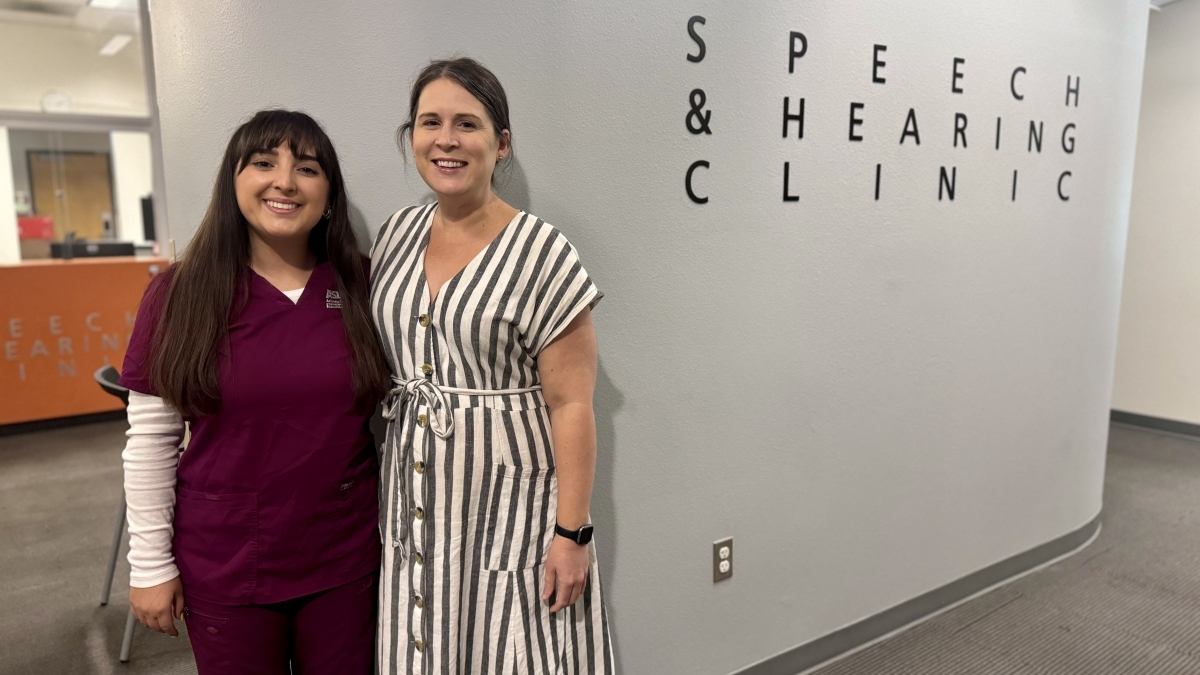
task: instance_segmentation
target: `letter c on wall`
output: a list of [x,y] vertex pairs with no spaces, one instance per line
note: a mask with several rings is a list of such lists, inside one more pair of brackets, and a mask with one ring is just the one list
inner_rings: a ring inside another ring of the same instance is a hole
[[1068,177],[1072,175],[1072,171],[1064,171],[1060,176],[1057,183],[1058,195],[1062,201],[1067,201],[1070,199],[1070,195],[1065,195],[1063,191],[1063,180]]
[[1017,67],[1012,73],[1010,80],[1010,90],[1013,96],[1017,100],[1023,100],[1024,95],[1017,92],[1015,85],[1015,81],[1018,74],[1027,72],[1025,67]]
[[708,169],[711,164],[705,160],[698,160],[691,165],[687,171],[685,179],[685,189],[689,198],[694,202],[698,204],[706,204],[709,200],[707,196],[703,197],[697,196],[693,190],[692,183],[693,174],[696,169],[700,167]]

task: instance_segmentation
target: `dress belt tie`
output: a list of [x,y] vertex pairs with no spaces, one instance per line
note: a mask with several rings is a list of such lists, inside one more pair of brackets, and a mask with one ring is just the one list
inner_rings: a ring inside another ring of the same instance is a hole
[[[407,535],[408,491],[408,470],[401,471],[399,467],[408,464],[408,454],[399,445],[396,431],[398,423],[406,416],[414,413],[422,402],[430,409],[429,426],[438,437],[446,439],[453,435],[454,425],[448,395],[500,396],[522,394],[542,390],[541,384],[530,387],[495,390],[473,389],[441,386],[426,378],[416,378],[405,380],[393,377],[393,387],[386,397],[382,415],[388,422],[384,452],[391,451],[391,478],[399,494],[399,505],[393,524],[392,547],[400,549],[399,555],[402,561],[406,556],[402,542]],[[386,514],[386,508],[380,507],[381,531]]]

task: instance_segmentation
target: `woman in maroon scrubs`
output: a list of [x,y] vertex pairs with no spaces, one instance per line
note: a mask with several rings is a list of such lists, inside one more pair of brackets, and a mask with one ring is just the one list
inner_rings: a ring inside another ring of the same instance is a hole
[[[321,127],[303,112],[261,111],[235,132],[226,149],[207,214],[181,260],[151,282],[140,308],[120,380],[131,391],[129,443],[124,454],[131,540],[131,609],[148,627],[177,636],[173,618],[186,620],[200,674],[372,673],[380,543],[378,531],[377,457],[366,422],[390,384],[387,367],[367,310],[367,275],[349,219],[347,198],[335,150]],[[192,437],[183,455],[176,452],[186,420]]]

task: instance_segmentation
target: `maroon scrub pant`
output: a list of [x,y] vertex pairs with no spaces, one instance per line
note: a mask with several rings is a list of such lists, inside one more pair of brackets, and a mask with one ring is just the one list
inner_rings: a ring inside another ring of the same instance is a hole
[[374,669],[378,572],[374,571],[360,579],[322,592],[274,604],[233,606],[186,598],[185,620],[200,675],[370,675]]

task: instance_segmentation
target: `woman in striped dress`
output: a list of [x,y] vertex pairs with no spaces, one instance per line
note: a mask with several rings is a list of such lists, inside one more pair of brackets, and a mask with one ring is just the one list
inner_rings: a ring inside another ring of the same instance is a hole
[[610,674],[614,666],[588,512],[595,462],[595,427],[592,399],[596,370],[596,344],[589,311],[601,297],[566,238],[552,226],[503,202],[492,190],[495,168],[511,151],[507,100],[495,75],[471,59],[432,62],[413,83],[409,117],[398,133],[401,146],[409,145],[420,175],[437,196],[437,203],[400,210],[385,223],[373,247],[371,308],[396,380],[384,413],[390,421],[381,464],[380,509],[383,546],[378,643],[379,672],[387,674]]

